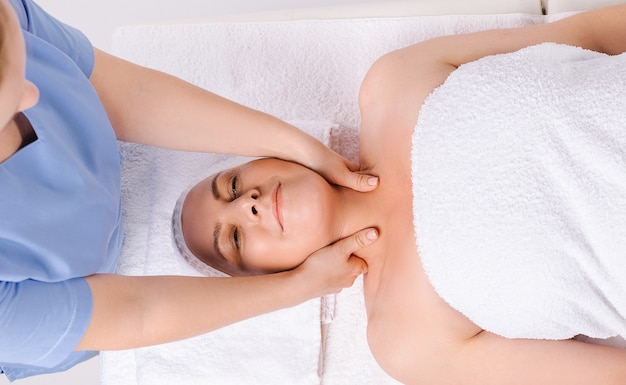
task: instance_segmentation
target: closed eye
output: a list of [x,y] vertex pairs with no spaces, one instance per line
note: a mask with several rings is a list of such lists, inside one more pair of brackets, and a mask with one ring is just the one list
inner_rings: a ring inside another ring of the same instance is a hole
[[236,249],[239,250],[240,248],[240,237],[239,232],[237,228],[235,228],[233,232],[233,237],[232,235],[233,240],[233,244],[234,244]]
[[229,195],[232,201],[236,199],[238,194],[237,193],[237,182],[238,180],[237,175],[233,175],[233,176],[230,181],[230,188]]

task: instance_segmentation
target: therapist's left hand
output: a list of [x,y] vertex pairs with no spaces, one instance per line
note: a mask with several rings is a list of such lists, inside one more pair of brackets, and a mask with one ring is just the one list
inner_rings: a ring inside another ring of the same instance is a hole
[[314,170],[320,174],[331,183],[342,186],[361,192],[368,192],[376,189],[379,183],[379,178],[361,171],[359,166],[349,161],[337,153],[320,143],[321,147],[317,151],[316,156],[309,157],[306,166]]

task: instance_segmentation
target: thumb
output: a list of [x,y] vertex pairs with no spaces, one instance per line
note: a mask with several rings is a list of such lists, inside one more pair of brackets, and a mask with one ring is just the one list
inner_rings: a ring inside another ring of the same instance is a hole
[[360,173],[359,171],[360,167],[356,164],[351,162],[347,162],[348,170],[346,174],[344,174],[345,179],[345,183],[342,183],[344,186],[360,192],[368,192],[373,190],[377,188],[379,183],[379,178],[368,174]]
[[375,242],[378,238],[378,231],[373,228],[367,228],[347,237],[340,240],[335,243],[333,247],[339,248],[340,253],[348,259],[355,253],[359,250],[369,246]]
[[351,172],[349,178],[349,187],[356,191],[363,192],[368,192],[373,190],[377,187],[379,182],[379,178],[375,176],[365,174],[361,174],[357,172]]

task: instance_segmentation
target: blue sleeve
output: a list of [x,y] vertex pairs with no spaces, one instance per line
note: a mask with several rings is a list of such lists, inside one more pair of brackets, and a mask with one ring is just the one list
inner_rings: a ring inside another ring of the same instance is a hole
[[94,65],[94,54],[92,45],[84,34],[78,30],[63,23],[56,19],[31,0],[10,0],[11,5],[16,13],[21,26],[22,30],[29,33],[50,44],[67,55],[71,59],[75,62],[84,74],[88,77],[90,76]]
[[10,379],[19,378],[43,372],[59,371],[85,359],[84,354],[94,354],[90,352],[73,353],[74,349],[84,334],[89,323],[93,306],[91,291],[84,278],[77,278],[57,283],[47,283],[31,280],[19,282],[0,282],[0,366]]

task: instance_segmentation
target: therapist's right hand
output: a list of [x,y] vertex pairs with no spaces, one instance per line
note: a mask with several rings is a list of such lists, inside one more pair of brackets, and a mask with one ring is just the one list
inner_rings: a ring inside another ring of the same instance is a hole
[[356,255],[360,250],[373,244],[378,238],[378,231],[373,228],[368,228],[357,232],[317,251],[307,258],[295,271],[301,274],[306,283],[320,291],[316,295],[317,297],[340,292],[343,289],[351,286],[359,275],[366,273],[368,268],[366,262]]

